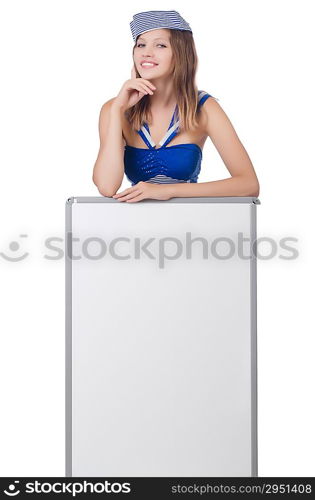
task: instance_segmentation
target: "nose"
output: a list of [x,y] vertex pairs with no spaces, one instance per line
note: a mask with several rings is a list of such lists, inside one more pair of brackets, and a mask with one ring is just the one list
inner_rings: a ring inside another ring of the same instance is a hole
[[149,46],[146,46],[143,51],[143,57],[152,57],[153,52],[152,49],[150,50]]

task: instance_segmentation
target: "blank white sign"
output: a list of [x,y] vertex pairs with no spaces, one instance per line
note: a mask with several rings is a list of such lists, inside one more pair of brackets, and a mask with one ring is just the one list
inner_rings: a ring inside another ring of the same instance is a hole
[[250,258],[256,223],[256,206],[252,199],[177,199],[174,203],[154,201],[128,203],[106,198],[74,198],[67,201],[67,233],[72,232],[72,248],[68,242],[67,273],[67,302],[66,459],[68,476],[150,477],[157,476],[184,477],[257,476],[256,353],[256,284],[255,259]]

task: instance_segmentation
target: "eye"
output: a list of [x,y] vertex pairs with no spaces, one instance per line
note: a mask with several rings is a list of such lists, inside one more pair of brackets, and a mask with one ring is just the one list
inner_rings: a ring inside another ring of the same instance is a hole
[[[139,47],[145,44],[140,43],[136,45],[138,46],[136,47]],[[160,45],[165,48],[167,47],[163,44],[157,44]]]

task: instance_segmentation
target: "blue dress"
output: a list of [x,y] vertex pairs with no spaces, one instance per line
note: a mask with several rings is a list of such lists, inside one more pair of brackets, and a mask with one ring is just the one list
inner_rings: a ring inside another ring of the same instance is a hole
[[[125,146],[124,157],[124,161],[125,173],[132,186],[141,181],[156,183],[172,183],[187,182],[196,183],[201,169],[202,151],[198,145],[193,143],[179,144],[167,147],[167,145],[179,131],[178,110],[178,106],[176,105],[171,122],[166,134],[159,143],[160,147],[156,149],[156,146],[151,136],[148,124],[146,123],[137,131],[148,148],[139,148],[127,145]],[[198,107],[202,105],[211,95],[203,91],[198,91]]]

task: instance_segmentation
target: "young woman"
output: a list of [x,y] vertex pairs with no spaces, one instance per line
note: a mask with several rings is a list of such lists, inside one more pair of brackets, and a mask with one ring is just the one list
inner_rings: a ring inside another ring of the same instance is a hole
[[[197,89],[195,78],[198,60],[190,25],[175,11],[149,11],[136,14],[130,24],[135,44],[133,48],[133,66],[130,79],[125,82],[117,96],[106,102],[101,109],[99,121],[100,148],[93,172],[93,180],[102,196],[112,197],[120,201],[135,202],[145,199],[167,200],[173,197],[194,197],[259,196],[259,183],[252,164],[229,119],[215,98],[206,92]],[[209,135],[232,177],[222,180],[199,183],[197,181],[201,166],[202,150]],[[117,194],[125,174],[133,185]]]

